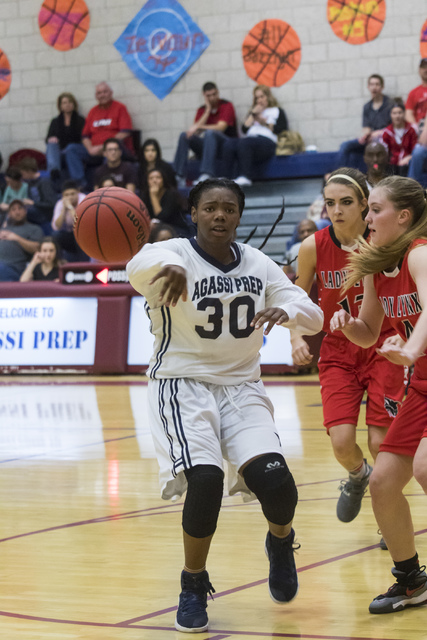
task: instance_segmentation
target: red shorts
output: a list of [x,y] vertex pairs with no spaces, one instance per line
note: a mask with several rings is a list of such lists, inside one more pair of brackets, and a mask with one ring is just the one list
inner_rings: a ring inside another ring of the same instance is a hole
[[412,387],[411,385],[408,390],[408,395],[399,412],[388,431],[384,440],[380,446],[380,451],[385,451],[401,455],[414,457],[415,453],[422,438],[427,436],[427,397]]
[[396,415],[405,392],[405,369],[401,366],[393,364],[376,353],[376,346],[365,349],[353,344],[345,338],[327,334],[324,338],[321,346],[319,364],[319,373],[325,426],[328,430],[331,426],[343,424],[357,424],[362,400],[365,390],[368,395],[366,406],[366,423],[371,426],[388,427]]

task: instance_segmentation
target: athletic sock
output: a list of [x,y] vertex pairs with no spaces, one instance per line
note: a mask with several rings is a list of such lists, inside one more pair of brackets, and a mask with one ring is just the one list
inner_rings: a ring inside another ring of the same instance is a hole
[[360,466],[353,470],[349,472],[349,475],[352,479],[359,480],[363,479],[368,473],[369,469],[367,464],[364,459],[362,463]]
[[394,562],[396,569],[403,572],[407,574],[414,570],[419,569],[419,565],[418,554],[416,553],[413,557],[409,559],[404,561]]

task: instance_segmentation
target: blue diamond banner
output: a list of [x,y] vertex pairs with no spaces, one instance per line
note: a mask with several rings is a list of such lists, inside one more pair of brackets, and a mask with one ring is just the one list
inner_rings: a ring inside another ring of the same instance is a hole
[[160,99],[169,94],[173,87],[210,44],[209,39],[183,8],[177,0],[149,0],[135,16],[114,44],[128,66],[138,79]]

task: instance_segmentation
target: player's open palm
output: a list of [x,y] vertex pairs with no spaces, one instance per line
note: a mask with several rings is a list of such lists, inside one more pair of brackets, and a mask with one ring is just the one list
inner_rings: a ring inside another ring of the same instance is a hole
[[263,334],[268,335],[275,324],[281,325],[288,322],[289,318],[288,314],[282,309],[278,307],[268,307],[258,312],[254,317],[250,325],[258,329],[262,328],[264,324],[268,323]]
[[182,267],[175,265],[167,265],[161,269],[151,281],[150,285],[163,278],[162,284],[159,297],[159,301],[166,306],[175,306],[181,296],[184,303],[187,299],[187,282],[186,271]]

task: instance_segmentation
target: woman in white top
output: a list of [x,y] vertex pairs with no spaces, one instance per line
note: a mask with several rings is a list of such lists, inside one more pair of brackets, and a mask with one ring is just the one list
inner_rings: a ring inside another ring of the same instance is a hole
[[229,177],[238,176],[235,180],[239,185],[252,185],[252,179],[256,174],[256,164],[266,161],[275,154],[278,134],[282,131],[288,129],[287,117],[284,110],[280,108],[269,87],[265,85],[257,85],[253,91],[253,103],[242,126],[242,131],[246,135],[242,138],[231,138],[224,144],[223,155],[225,166],[225,175]]

